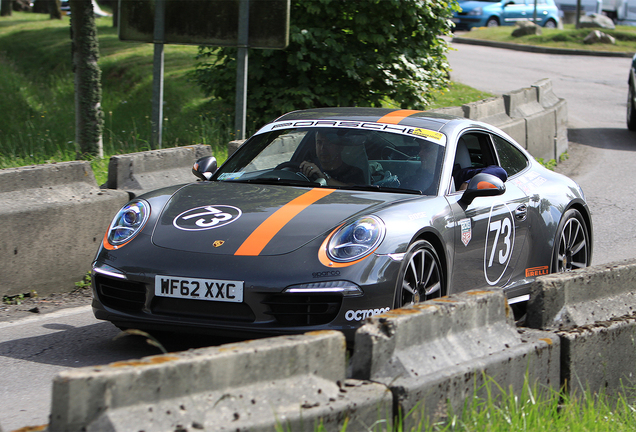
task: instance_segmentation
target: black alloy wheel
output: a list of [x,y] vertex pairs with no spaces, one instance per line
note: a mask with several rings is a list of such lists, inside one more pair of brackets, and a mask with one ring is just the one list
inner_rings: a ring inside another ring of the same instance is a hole
[[405,255],[400,273],[396,290],[396,295],[393,307],[398,308],[431,299],[441,297],[445,295],[444,274],[439,256],[434,248],[428,241],[423,240],[419,240],[411,244]]
[[587,267],[590,265],[591,257],[591,245],[585,221],[579,211],[575,209],[570,209],[562,216],[555,241],[552,266],[553,272],[565,272]]

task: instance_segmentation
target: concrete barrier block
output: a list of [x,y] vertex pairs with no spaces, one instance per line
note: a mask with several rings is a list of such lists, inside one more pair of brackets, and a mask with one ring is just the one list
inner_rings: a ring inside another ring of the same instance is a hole
[[601,391],[609,395],[613,395],[626,390],[632,391],[636,377],[636,316],[626,316],[606,321],[599,321],[594,324],[562,330],[555,333],[561,338],[561,379],[566,390],[572,394],[577,393],[581,394],[589,390],[593,392]]
[[636,258],[619,262],[594,266],[572,272],[558,273],[539,277],[532,286],[528,306],[527,327],[548,330],[554,330],[591,325],[597,322],[609,321],[616,318],[636,314]]
[[553,331],[561,338],[561,380],[570,392],[589,389],[594,392],[602,390],[608,393],[614,393],[623,390],[622,385],[632,387],[636,368],[636,259],[595,266],[573,272],[561,273],[538,277],[532,287],[528,307],[527,326],[534,328]]
[[[524,382],[559,388],[559,338],[548,333],[530,330],[518,331],[514,324],[511,311],[502,292],[497,290],[467,292],[374,316],[356,332],[351,376],[358,379],[367,379],[384,384],[392,390],[395,404],[403,414],[415,409],[405,422],[408,428],[423,418],[445,415],[447,405],[458,411],[472,395],[485,396],[484,382],[491,379],[504,389],[522,390]],[[490,390],[496,392],[496,385],[491,385]]]
[[511,121],[511,117],[507,114],[503,98],[501,97],[494,97],[491,98],[463,105],[464,112],[466,118],[482,121],[498,127]]
[[537,99],[540,105],[545,108],[549,108],[553,107],[557,104],[562,100],[555,95],[553,91],[552,81],[546,78],[538,81],[531,86],[537,90]]
[[3,276],[0,291],[1,295],[18,295],[35,290],[41,295],[74,290],[76,282],[82,280],[89,270],[100,242],[114,214],[128,199],[128,194],[120,191],[99,190],[89,162],[77,161],[6,169],[0,170],[0,272]]
[[180,147],[119,155],[112,156],[109,163],[107,189],[127,190],[133,196],[163,187],[192,182],[196,180],[191,171],[194,162],[201,157],[212,155],[210,145],[195,145],[191,146]]
[[555,143],[556,131],[556,111],[553,109],[539,112],[525,117],[526,127],[526,136],[527,150],[536,158],[542,158],[546,162],[552,159],[558,160],[558,156],[556,153]]
[[428,112],[438,113],[439,114],[450,115],[460,117],[465,117],[463,107],[459,106],[455,107],[447,107],[430,110]]
[[227,149],[228,157],[232,155],[242,144],[246,142],[246,140],[232,140],[234,141],[230,141],[227,145]]
[[258,340],[144,358],[140,360],[114,363],[106,366],[83,368],[61,372],[54,378],[50,430],[122,431],[143,430],[147,432],[173,430],[234,430],[271,431],[279,424],[282,430],[313,431],[321,422],[326,430],[340,430],[347,421],[347,430],[370,430],[369,419],[391,421],[392,401],[390,392],[382,385],[345,379],[345,339],[341,332],[328,331]]
[[504,102],[506,107],[506,111],[509,116],[513,118],[524,118],[541,112],[543,108],[538,101],[538,91],[536,87],[531,87],[527,88],[523,88],[503,95]]

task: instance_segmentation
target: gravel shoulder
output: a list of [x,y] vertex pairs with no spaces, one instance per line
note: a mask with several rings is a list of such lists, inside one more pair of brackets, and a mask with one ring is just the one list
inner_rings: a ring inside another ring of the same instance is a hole
[[92,292],[89,286],[85,288],[79,288],[71,292],[53,294],[43,297],[26,297],[19,299],[14,297],[10,302],[5,300],[0,305],[0,322],[5,322],[14,321],[40,314],[45,314],[57,311],[61,309],[90,305],[92,301]]

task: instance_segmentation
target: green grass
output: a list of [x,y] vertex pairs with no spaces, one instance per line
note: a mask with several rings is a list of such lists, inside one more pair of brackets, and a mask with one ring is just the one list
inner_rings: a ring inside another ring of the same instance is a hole
[[[45,14],[14,12],[12,16],[0,18],[0,116],[0,168],[74,160],[77,156],[74,125],[74,87],[71,56],[70,24],[67,16],[60,20],[52,20]],[[105,159],[91,161],[99,185],[107,180],[108,158],[113,155],[148,150],[151,134],[150,118],[151,114],[153,52],[153,44],[123,42],[118,39],[117,30],[112,27],[112,18],[97,18],[100,53],[99,65],[102,71],[102,108],[105,120],[103,139]],[[226,143],[233,139],[233,113],[222,109],[204,95],[200,89],[188,76],[194,69],[197,46],[165,45],[163,148],[195,144],[210,144],[218,161],[223,162],[227,156]],[[439,91],[433,108],[458,105],[486,98],[491,95],[454,83],[449,92]]]
[[542,28],[542,35],[530,35],[519,37],[512,37],[512,31],[516,28],[512,26],[503,26],[491,28],[478,28],[468,32],[458,34],[459,37],[493,41],[541,46],[545,47],[556,48],[632,53],[636,52],[636,27],[626,26],[617,26],[615,30],[599,29],[603,32],[612,36],[616,39],[616,45],[598,44],[587,45],[582,41],[593,29],[575,29],[573,24],[566,24],[563,29],[550,29]]
[[[73,160],[77,152],[74,140],[74,96],[69,17],[51,21],[47,15],[14,12],[12,16],[0,18],[0,136],[0,168]],[[100,183],[105,181],[108,157],[112,155],[147,150],[151,136],[150,119],[151,112],[153,44],[120,42],[111,18],[97,18],[100,49],[100,66],[102,70],[102,108],[104,113],[105,127],[103,136],[105,160],[94,162],[93,167]],[[163,147],[197,144],[211,144],[215,155],[222,161],[226,156],[226,143],[231,140],[232,114],[215,108],[188,75],[194,68],[197,47],[189,46],[166,45],[165,50],[164,113]]]

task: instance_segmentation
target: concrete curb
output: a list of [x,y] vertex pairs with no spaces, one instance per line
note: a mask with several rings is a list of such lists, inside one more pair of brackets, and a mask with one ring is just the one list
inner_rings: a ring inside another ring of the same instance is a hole
[[99,367],[90,367],[62,372],[54,379],[50,431],[120,431],[143,430],[147,432],[173,430],[234,430],[271,431],[279,424],[283,430],[313,431],[319,423],[327,430],[340,430],[347,421],[347,431],[369,431],[369,421],[385,420],[391,424],[392,401],[390,392],[382,385],[345,379],[345,338],[340,332],[326,331],[287,337],[270,338],[145,358],[138,361],[121,362]]
[[[447,405],[457,413],[473,395],[486,397],[484,383],[492,379],[503,389],[521,392],[526,385],[558,389],[560,372],[559,357],[559,339],[550,333],[528,330],[520,333],[515,326],[510,309],[502,292],[495,290],[476,290],[419,304],[409,308],[400,309],[370,318],[356,333],[354,354],[352,358],[352,377],[386,384],[393,393],[396,412],[411,413],[404,421],[405,429],[414,428],[421,419],[437,420],[446,415]],[[496,393],[496,386],[491,385],[490,390]]]
[[75,288],[74,283],[82,280],[89,270],[99,244],[114,213],[128,201],[128,194],[122,191],[98,189],[90,162],[77,161],[6,169],[0,170],[0,261],[0,272],[3,276],[0,295],[19,295],[33,290],[44,296],[59,291],[60,287],[67,287],[68,292]]
[[527,326],[534,328],[551,331],[561,339],[561,381],[569,392],[574,393],[589,389],[594,392],[602,390],[609,394],[620,392],[624,387],[632,388],[636,374],[636,259],[622,262],[591,267],[573,272],[539,277],[532,288],[529,301]]
[[461,37],[453,37],[451,42],[455,43],[486,46],[498,48],[547,54],[568,55],[594,56],[601,57],[633,57],[634,53],[599,51],[593,51],[572,49],[543,47],[504,42],[500,42],[476,39]]

